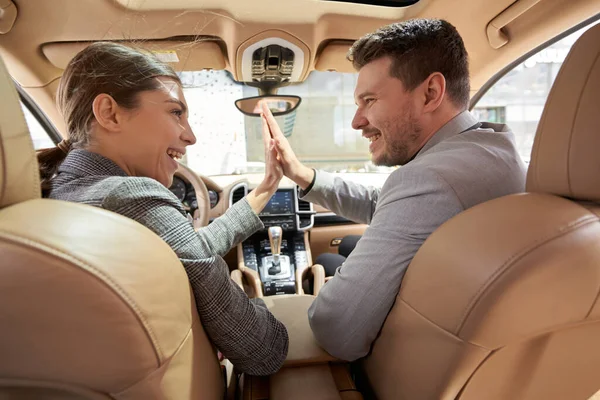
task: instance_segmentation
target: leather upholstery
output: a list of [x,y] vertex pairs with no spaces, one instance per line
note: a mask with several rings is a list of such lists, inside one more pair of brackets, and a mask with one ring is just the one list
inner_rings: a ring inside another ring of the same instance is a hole
[[393,399],[493,400],[508,399],[587,399],[600,388],[600,181],[599,133],[597,111],[600,100],[600,24],[584,34],[573,47],[554,84],[537,133],[528,178],[528,193],[503,197],[469,209],[449,221],[430,236],[416,255],[408,269],[396,301],[364,365],[369,382],[380,400]]
[[548,193],[584,201],[600,201],[600,157],[598,153],[600,142],[598,114],[600,98],[600,32],[597,26],[587,31],[572,48],[557,76],[546,103],[535,138],[527,180],[527,191]]
[[304,294],[303,283],[304,281],[308,281],[310,276],[312,276],[313,286],[312,291],[312,295],[317,296],[325,283],[325,270],[323,266],[319,264],[313,264],[313,265],[300,271],[296,270],[296,282],[297,290],[296,290],[298,294]]
[[215,352],[199,321],[187,277],[177,257],[165,242],[145,227],[129,219],[94,207],[40,198],[35,154],[9,77],[0,61],[0,207],[0,353],[0,398],[89,399],[221,399],[223,394],[223,377]]
[[362,396],[356,389],[349,370],[349,364],[341,362],[324,351],[317,343],[310,328],[307,316],[307,310],[315,297],[307,295],[283,295],[279,296],[270,296],[263,299],[274,316],[285,324],[289,334],[289,346],[288,355],[283,368],[275,374],[269,377],[253,377],[245,376],[243,386],[243,399],[248,400],[299,400],[303,399],[322,400],[361,400]]
[[289,339],[288,354],[283,366],[299,366],[320,363],[325,363],[338,360],[330,355],[320,347],[314,338],[308,321],[307,314],[308,310],[315,296],[305,295],[280,295],[264,297],[263,300],[273,315],[287,327]]
[[0,59],[0,198],[0,208],[22,201],[41,197],[41,193],[37,161],[32,142],[20,105],[19,99],[12,80]]

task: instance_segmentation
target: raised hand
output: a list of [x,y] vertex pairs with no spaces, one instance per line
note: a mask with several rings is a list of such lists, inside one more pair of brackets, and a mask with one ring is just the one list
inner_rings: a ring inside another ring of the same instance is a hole
[[283,176],[283,169],[278,159],[278,154],[275,145],[275,141],[271,136],[268,123],[264,115],[261,115],[262,131],[262,135],[265,152],[265,176],[261,185],[265,185],[266,188],[274,188],[276,190],[280,180]]
[[278,157],[278,153],[275,146],[275,141],[272,137],[267,120],[264,115],[261,115],[262,131],[262,135],[265,152],[265,175],[262,181],[257,188],[250,192],[247,197],[248,202],[256,214],[260,213],[266,205],[271,197],[277,189],[280,181],[283,176],[283,169]]
[[[314,175],[314,170],[303,165],[297,157],[291,147],[287,139],[282,132],[266,103],[262,103],[262,109],[263,117],[268,125],[268,130],[270,131],[270,135],[273,139],[275,144],[275,148],[279,157],[279,161],[283,169],[283,173],[297,184],[303,189],[309,186],[313,179]],[[263,121],[263,137],[265,127]]]

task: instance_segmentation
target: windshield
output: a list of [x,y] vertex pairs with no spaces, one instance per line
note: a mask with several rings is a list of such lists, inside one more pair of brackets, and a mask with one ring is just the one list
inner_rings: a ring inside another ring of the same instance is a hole
[[[354,103],[353,93],[356,83],[357,73],[320,72],[314,71],[304,83],[280,88],[278,94],[299,95],[303,101],[295,112],[276,118],[299,159],[309,166],[332,172],[391,172],[392,168],[374,166],[370,161],[367,140],[361,137],[361,132],[351,129],[351,123],[356,107]],[[240,98],[259,95],[257,89],[235,82],[227,71],[195,71],[180,73],[190,111],[190,123],[197,138],[197,143],[189,147],[183,162],[199,173],[206,175],[235,174],[259,172],[264,171],[264,152],[261,134],[260,118],[245,116],[235,108],[234,101]]]

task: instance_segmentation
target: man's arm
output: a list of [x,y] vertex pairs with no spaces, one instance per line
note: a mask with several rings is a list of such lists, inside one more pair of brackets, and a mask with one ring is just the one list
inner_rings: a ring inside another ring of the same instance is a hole
[[351,361],[363,357],[367,354],[398,294],[401,281],[410,262],[423,242],[438,226],[464,209],[452,189],[436,172],[408,167],[403,167],[392,174],[385,184],[379,197],[379,205],[368,228],[354,250],[332,279],[322,288],[309,310],[309,321],[316,339],[332,356]]
[[286,327],[274,317],[261,302],[251,302],[243,291],[230,279],[228,267],[220,256],[206,256],[202,241],[189,222],[174,205],[167,189],[157,182],[148,178],[127,178],[104,199],[103,208],[123,215],[141,223],[153,231],[169,244],[181,261],[190,281],[200,319],[210,338],[217,347],[234,365],[238,370],[254,375],[267,375],[276,372],[282,365],[287,355],[288,337]]
[[312,187],[308,192],[300,191],[301,199],[316,203],[330,210],[336,214],[344,217],[358,223],[370,224],[379,197],[380,189],[372,187],[366,187],[353,182],[346,181],[329,173],[322,171],[315,171],[315,179]]
[[344,181],[322,171],[317,172],[306,166],[297,158],[288,141],[281,131],[265,102],[263,106],[263,114],[274,142],[284,175],[296,183],[302,190],[301,196],[306,200],[317,203],[329,209],[335,213],[357,222],[369,223],[376,205],[379,190],[374,188],[367,188],[361,185]]

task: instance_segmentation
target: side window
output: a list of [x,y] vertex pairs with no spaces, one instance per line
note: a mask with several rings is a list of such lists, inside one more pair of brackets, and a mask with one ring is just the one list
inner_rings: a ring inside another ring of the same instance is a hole
[[38,121],[25,105],[21,101],[21,107],[23,111],[34,146],[35,150],[56,146],[50,137],[47,132]]
[[482,97],[476,104],[472,112],[478,120],[508,124],[515,135],[518,150],[523,160],[528,164],[529,162],[535,134],[547,97],[559,70],[571,47],[578,38],[588,29],[597,22],[580,29],[538,52],[514,68],[495,83]]

